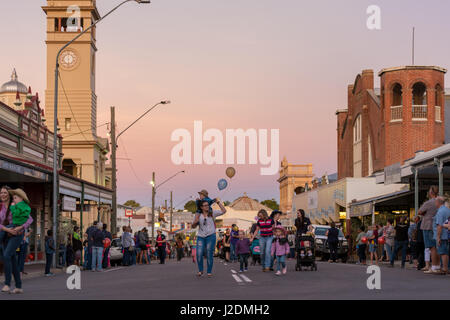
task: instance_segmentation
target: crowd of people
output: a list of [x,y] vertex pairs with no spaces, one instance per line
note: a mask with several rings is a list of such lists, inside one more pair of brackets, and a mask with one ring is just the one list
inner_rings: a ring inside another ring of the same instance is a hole
[[[264,208],[257,213],[256,221],[248,231],[240,230],[236,224],[222,234],[217,232],[215,219],[226,213],[226,209],[219,199],[209,199],[207,190],[201,190],[197,202],[197,210],[192,227],[198,228],[197,235],[191,239],[184,239],[181,235],[170,241],[159,229],[155,241],[150,241],[147,229],[143,228],[133,234],[131,227],[123,226],[123,232],[120,239],[123,252],[122,265],[127,266],[139,264],[150,264],[152,260],[158,259],[160,264],[164,264],[167,258],[180,260],[186,256],[191,257],[198,269],[197,275],[201,277],[204,273],[204,261],[206,257],[206,273],[211,278],[213,268],[215,251],[225,264],[239,262],[239,272],[246,272],[250,266],[260,265],[263,272],[276,271],[275,275],[282,275],[287,273],[286,260],[295,258],[300,236],[311,230],[311,223],[302,209],[298,209],[295,224],[295,231],[283,227],[280,221],[282,211],[274,210],[270,215]],[[366,264],[368,252],[370,264],[377,264],[381,261],[389,262],[389,266],[394,267],[394,262],[401,252],[401,267],[404,268],[407,261],[419,270],[429,274],[449,274],[450,209],[445,199],[438,195],[438,188],[432,185],[428,192],[428,199],[421,207],[411,223],[404,215],[396,221],[388,219],[386,225],[376,224],[367,227],[361,226],[355,241],[360,264]],[[13,190],[4,185],[0,190],[0,256],[3,263],[5,282],[1,292],[23,293],[21,277],[25,273],[24,269],[32,221],[30,203],[25,192],[20,189]],[[68,233],[64,242],[59,244],[57,262],[59,266],[82,265],[83,269],[100,272],[110,266],[110,249],[114,236],[107,229],[107,225],[96,221],[82,235],[78,226],[74,226],[73,231]],[[45,276],[52,276],[51,269],[56,247],[52,230],[48,230],[45,239],[45,253],[46,257]],[[330,251],[330,262],[335,262],[337,249],[339,230],[332,224],[326,234]],[[212,210],[212,203],[218,204],[219,210]],[[14,277],[15,288],[10,290],[12,277]]]
[[365,264],[367,259],[366,252],[370,254],[370,264],[377,264],[382,261],[389,262],[389,267],[394,267],[394,262],[400,252],[401,256],[401,268],[404,268],[407,261],[419,270],[427,274],[431,274],[444,275],[449,273],[449,232],[450,210],[444,197],[438,196],[438,186],[431,186],[428,192],[428,198],[419,209],[418,213],[410,223],[405,216],[400,217],[396,222],[392,219],[388,219],[386,225],[379,224],[375,224],[368,227],[361,226],[356,239],[356,246],[359,259],[358,263]]

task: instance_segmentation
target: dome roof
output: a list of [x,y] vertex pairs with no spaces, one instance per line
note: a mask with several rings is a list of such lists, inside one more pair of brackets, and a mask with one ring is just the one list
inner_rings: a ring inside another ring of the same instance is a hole
[[18,81],[16,70],[14,69],[11,76],[11,80],[3,84],[0,89],[0,93],[11,92],[15,93],[17,92],[26,94],[28,91],[27,87],[22,83]]

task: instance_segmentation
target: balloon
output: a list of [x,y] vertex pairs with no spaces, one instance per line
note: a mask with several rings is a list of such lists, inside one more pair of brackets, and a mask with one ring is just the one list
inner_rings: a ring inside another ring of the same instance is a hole
[[228,167],[226,170],[226,174],[231,180],[232,176],[233,178],[236,172],[234,168],[232,167]]
[[380,237],[378,239],[378,244],[383,245],[381,244],[385,244],[385,240],[384,236]]
[[218,186],[219,190],[222,190],[226,188],[228,184],[226,180],[224,179],[220,179],[218,182]]
[[367,243],[368,240],[367,237],[362,237],[361,240],[363,243]]
[[112,241],[108,238],[105,238],[104,243],[104,248],[108,248],[110,246],[111,242]]

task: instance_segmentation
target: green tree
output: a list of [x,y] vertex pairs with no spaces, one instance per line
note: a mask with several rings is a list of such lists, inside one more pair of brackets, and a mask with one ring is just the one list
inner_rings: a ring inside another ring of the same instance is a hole
[[190,212],[196,212],[197,210],[197,206],[195,201],[193,200],[191,200],[187,202],[184,206],[184,208]]
[[140,207],[140,204],[138,203],[134,200],[129,200],[125,202],[124,205],[125,206],[127,206],[135,208]]
[[261,201],[261,205],[262,204],[272,209],[273,210],[279,210],[279,205],[273,197],[271,200],[267,200]]

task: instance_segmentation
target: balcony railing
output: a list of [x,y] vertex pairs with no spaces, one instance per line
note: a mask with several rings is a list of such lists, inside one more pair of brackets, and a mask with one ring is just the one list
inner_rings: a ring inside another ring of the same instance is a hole
[[427,105],[412,105],[412,120],[426,120],[427,118]]
[[401,105],[397,106],[391,106],[391,120],[389,121],[393,122],[402,121],[402,112],[403,106]]

